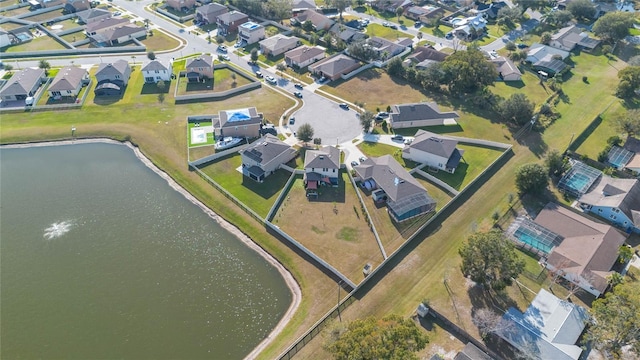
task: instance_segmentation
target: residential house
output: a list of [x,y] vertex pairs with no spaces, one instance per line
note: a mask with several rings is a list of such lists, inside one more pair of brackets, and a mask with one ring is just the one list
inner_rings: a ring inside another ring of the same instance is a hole
[[188,11],[192,9],[196,6],[196,0],[166,0],[165,2],[166,6],[172,8],[177,11]]
[[136,25],[133,22],[124,24],[96,31],[93,35],[89,36],[97,43],[102,44],[107,44],[111,46],[128,42],[136,39],[146,37],[147,33],[147,29],[144,27]]
[[344,54],[340,54],[317,62],[309,66],[309,71],[317,76],[321,76],[328,79],[335,80],[339,78],[343,75],[347,74],[361,67],[360,62]]
[[521,312],[516,308],[510,307],[501,320],[506,323],[503,330],[498,331],[497,335],[522,352],[536,359],[575,360],[579,359],[582,352],[582,347],[576,344],[582,333],[589,318],[587,310],[580,306],[559,298],[542,288],[525,312]]
[[47,89],[50,97],[54,98],[63,97],[77,97],[81,89],[89,83],[89,74],[85,69],[78,67],[68,66],[61,69],[52,81]]
[[491,63],[494,64],[499,75],[500,80],[505,81],[520,81],[523,74],[521,72],[515,64],[509,59],[505,57],[501,56],[491,60]]
[[444,14],[444,10],[440,7],[433,6],[429,5],[423,6],[410,6],[404,11],[404,15],[408,18],[426,23],[430,23],[432,19],[440,17]]
[[0,48],[3,48],[12,45],[15,41],[15,36],[1,28],[0,29]]
[[613,273],[612,268],[617,261],[619,248],[623,245],[627,236],[612,226],[591,220],[578,213],[554,203],[548,203],[535,219],[535,223],[547,230],[562,237],[561,242],[557,245],[541,261],[547,269],[558,274],[568,281],[578,286],[587,292],[597,297],[603,293],[609,285],[607,278]]
[[348,44],[357,41],[366,39],[369,36],[352,28],[339,23],[335,23],[329,30],[330,33],[334,34],[334,36]]
[[217,22],[218,34],[225,36],[225,35],[237,32],[240,25],[248,21],[249,21],[249,16],[241,12],[235,11],[231,11],[222,14],[217,17]]
[[382,59],[385,60],[395,56],[403,52],[407,47],[405,42],[400,43],[391,41],[383,38],[375,36],[367,39],[367,44],[374,50],[375,50]]
[[239,38],[246,44],[252,44],[259,41],[265,39],[265,27],[259,24],[250,21],[244,23],[239,26]]
[[89,0],[66,0],[65,9],[66,13],[75,13],[86,10],[91,9],[91,5]]
[[297,14],[306,10],[314,10],[318,7],[316,5],[315,0],[293,0],[292,5],[292,12],[293,14]]
[[418,216],[434,212],[436,208],[436,201],[428,195],[427,190],[401,165],[390,155],[385,155],[377,158],[368,158],[359,165],[354,167],[357,178],[365,188],[375,190],[371,193],[374,201],[381,202],[386,202],[388,212],[394,221],[398,222],[402,222]]
[[418,130],[412,143],[405,146],[402,153],[402,157],[418,163],[425,164],[431,168],[445,171],[453,174],[463,157],[464,150],[457,148],[458,141],[454,139],[445,136],[439,135],[423,130]]
[[310,21],[315,31],[323,30],[327,30],[336,23],[335,21],[322,14],[319,13],[314,10],[305,10],[298,14],[298,15],[291,19],[291,25],[297,25],[302,26],[306,21]]
[[216,3],[211,3],[196,8],[195,17],[196,22],[204,24],[216,24],[219,16],[228,12],[228,8],[222,4]]
[[632,152],[634,154],[625,166],[625,168],[636,173],[640,173],[640,140],[635,138],[631,136],[628,136],[623,148],[628,151]]
[[397,8],[401,6],[404,10],[413,5],[412,0],[374,0],[370,2],[371,6],[377,9],[387,11],[395,14]]
[[259,42],[262,55],[276,57],[286,52],[299,46],[301,41],[296,37],[291,37],[281,34],[277,34],[269,38],[263,40]]
[[131,73],[131,68],[127,61],[123,60],[118,60],[112,63],[101,63],[98,68],[95,74],[97,85],[94,91],[97,96],[105,95],[112,96],[123,94]]
[[549,46],[566,51],[572,51],[577,47],[588,51],[592,50],[599,45],[600,41],[589,37],[587,33],[586,33],[575,25],[572,25],[567,27],[562,28],[552,35]]
[[15,101],[24,100],[28,97],[33,97],[41,85],[46,79],[45,71],[41,69],[26,68],[15,73],[0,90],[0,99],[3,101]]
[[591,188],[588,192],[582,195],[578,200],[578,204],[583,210],[597,215],[606,221],[615,225],[623,229],[628,233],[633,232],[640,233],[640,181],[636,179],[630,179],[614,178],[607,176],[602,176]]
[[263,118],[263,114],[257,112],[256,107],[249,107],[251,108],[228,110],[220,111],[217,122],[214,121],[214,131],[217,138],[228,137],[255,138],[260,136],[260,128]]
[[455,119],[460,118],[457,112],[440,112],[438,105],[433,102],[425,102],[423,103],[414,103],[395,105],[391,106],[392,110],[389,116],[390,126],[395,129],[401,128],[418,127],[440,125],[451,124],[455,124]]
[[443,62],[448,55],[448,54],[437,50],[428,44],[427,46],[420,46],[416,47],[412,54],[406,57],[406,58],[403,62],[404,67],[412,66],[418,69],[422,70],[426,69],[434,64]]
[[49,8],[60,5],[64,5],[65,1],[66,0],[36,0],[32,2],[29,3],[33,5],[35,3],[39,4],[41,8]]
[[158,83],[159,81],[170,82],[172,77],[172,64],[171,60],[168,67],[167,67],[157,60],[153,60],[144,66],[141,70],[145,83]]
[[485,13],[485,15],[488,19],[492,19],[493,20],[497,19],[499,10],[503,8],[508,6],[506,2],[502,1],[496,1],[492,2],[489,8]]
[[102,21],[104,19],[108,19],[112,17],[112,13],[107,10],[96,8],[86,10],[82,11],[76,14],[80,23],[89,24],[96,22]]
[[461,38],[468,39],[472,39],[476,38],[481,34],[485,32],[487,23],[486,19],[480,14],[470,17],[464,18],[454,24],[453,33],[457,36]]
[[213,57],[210,55],[201,55],[193,58],[188,58],[185,65],[186,71],[186,76],[189,82],[197,81],[198,82],[205,81],[205,79],[213,79],[214,68],[213,65]]
[[85,27],[85,32],[88,37],[92,37],[107,30],[121,26],[131,24],[128,19],[120,18],[105,17],[98,20],[89,22]]
[[470,342],[468,342],[465,346],[462,351],[458,352],[452,360],[493,360],[493,358],[485,353],[480,349]]
[[610,12],[623,11],[629,11],[633,12],[635,10],[632,5],[630,9],[625,7],[625,5],[628,6],[628,3],[616,2],[609,3],[605,2],[599,2],[593,1],[596,9],[596,13],[594,18],[598,18]]
[[290,50],[285,53],[284,59],[286,64],[291,67],[299,68],[303,68],[307,66],[325,58],[325,49],[315,46],[311,47],[304,45],[297,48]]
[[253,143],[248,147],[240,151],[242,162],[242,170],[244,175],[258,182],[263,182],[265,178],[279,169],[281,165],[286,163],[293,159],[297,156],[297,152],[290,146],[271,134],[267,134]]
[[304,169],[305,169],[304,180],[305,187],[309,193],[309,191],[315,191],[321,185],[338,185],[341,160],[340,162],[340,151],[338,148],[331,146],[325,146],[317,150],[308,150],[305,152]]
[[562,61],[571,55],[568,51],[562,50],[538,43],[534,43],[528,50],[526,61],[531,63],[534,69],[536,70],[545,72],[550,75],[554,75],[564,70],[568,66]]

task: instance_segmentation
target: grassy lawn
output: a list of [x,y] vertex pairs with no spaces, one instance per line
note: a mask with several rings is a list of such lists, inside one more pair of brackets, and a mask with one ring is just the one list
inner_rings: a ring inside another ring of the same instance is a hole
[[452,31],[454,29],[451,27],[446,25],[440,24],[441,25],[437,28],[428,26],[424,26],[420,28],[420,31],[426,33],[436,36],[440,37],[444,37],[447,33]]
[[543,103],[553,92],[548,87],[540,85],[538,77],[529,71],[524,71],[521,81],[514,82],[514,81],[507,82],[497,81],[490,89],[494,94],[499,95],[504,98],[507,98],[516,93],[521,93],[526,95],[530,101],[532,101],[537,106]]
[[362,269],[367,263],[371,263],[375,268],[383,260],[381,252],[374,237],[361,212],[361,206],[347,175],[343,171],[339,187],[320,187],[318,199],[310,201],[306,198],[306,193],[301,176],[297,178],[291,188],[273,220],[284,231],[298,240],[306,247],[332,265],[350,279],[357,284],[363,279]]
[[[213,132],[208,132],[206,135],[206,142],[202,143],[192,143],[192,133],[191,129],[194,128],[211,127],[212,123],[210,122],[205,122],[193,123],[189,122],[187,125],[187,129],[188,143],[189,147],[208,146],[208,155],[212,154],[215,150],[211,147],[215,142],[215,136]],[[203,155],[199,158],[204,157]]]
[[79,28],[77,32],[71,33],[60,37],[69,43],[73,43],[73,42],[82,40],[86,38],[86,35],[83,33],[81,28]]
[[618,134],[624,141],[624,136],[616,131],[614,124],[614,120],[619,116],[623,116],[627,110],[622,102],[614,102],[610,108],[602,115],[601,122],[594,124],[595,126],[592,131],[584,141],[580,143],[575,151],[582,155],[586,155],[592,159],[597,159],[599,154],[607,145],[607,139]]
[[296,79],[297,80],[306,84],[313,84],[314,80],[309,76],[309,72],[305,71],[304,73],[300,73],[289,67],[287,67],[285,71],[286,74]]
[[6,53],[19,52],[29,51],[46,50],[56,50],[65,49],[64,46],[54,39],[48,36],[40,36],[30,41],[11,46],[6,48]]
[[[47,92],[48,86],[43,91],[43,93],[38,102],[37,105],[41,106],[44,105],[72,104],[76,103],[76,99],[80,100],[84,95],[85,91],[93,91],[94,86],[95,82],[90,86],[86,86],[82,87],[77,97],[62,97],[61,99],[57,100],[49,96]],[[54,77],[56,76],[51,76],[51,72],[49,77]]]
[[[9,17],[13,17],[17,15],[24,14],[30,12],[30,6],[25,6],[23,7],[6,11],[2,11],[0,14],[2,16]],[[3,3],[2,6],[7,6],[11,4],[5,3],[7,4]],[[1,25],[7,30],[8,29],[4,26],[5,24]]]
[[371,23],[366,28],[366,34],[372,37],[375,36],[383,38],[394,41],[400,38],[407,37],[411,37],[411,35],[404,33],[400,31],[391,29],[392,28],[382,26],[382,25]]
[[186,77],[179,77],[177,83],[178,81],[178,85],[177,95],[186,95],[200,93],[204,93],[213,92],[214,84],[214,80],[210,79],[207,79],[203,82],[189,82]]
[[237,153],[231,156],[223,158],[200,169],[242,202],[264,217],[268,214],[278,195],[282,191],[284,186],[290,175],[290,173],[284,170],[279,170],[273,174],[269,175],[265,182],[259,183],[247,177],[243,176],[242,172],[237,170],[242,164],[241,156]]
[[367,157],[379,157],[385,155],[391,155],[408,171],[416,167],[418,164],[410,160],[403,159],[401,155],[402,149],[400,148],[385,144],[372,142],[363,142],[357,146]]
[[272,25],[267,25],[265,28],[265,35],[267,38],[275,35],[280,33],[280,29]]
[[385,11],[379,11],[371,7],[359,7],[353,9],[360,13],[364,16],[365,14],[372,15],[381,19],[394,22],[405,26],[410,27],[414,26],[415,22],[414,20],[410,19],[403,15],[398,19],[397,14]]
[[425,178],[419,175],[413,175],[419,181],[421,185],[427,189],[428,193],[437,203],[436,209],[439,210],[445,205],[452,199],[452,195],[447,192],[429,181]]
[[56,17],[64,15],[64,9],[60,9],[52,11],[51,11],[32,16],[26,17],[22,19],[24,20],[36,22],[44,22],[50,19],[56,18]]
[[140,40],[147,48],[147,51],[160,51],[167,50],[175,48],[180,45],[179,41],[163,32],[155,29],[152,36],[147,35],[147,37]]
[[61,25],[63,27],[62,28],[55,30],[58,31],[63,30],[67,30],[72,28],[76,28],[82,29],[82,26],[78,25],[75,20],[71,19],[67,19],[67,20],[55,22],[51,26],[47,26],[47,28],[51,30],[53,26],[57,25]]
[[268,56],[268,57],[262,54],[260,54],[258,58],[258,61],[260,61],[271,66],[273,66],[283,61],[284,57],[284,54],[280,54],[279,56]]
[[458,166],[454,174],[442,171],[430,174],[443,181],[457,190],[461,190],[471,181],[476,177],[492,162],[503,152],[502,150],[478,146],[457,144],[459,149],[464,150],[463,159]]
[[[235,71],[227,68],[220,69],[216,69],[214,72],[214,92],[224,91],[241,86],[251,83],[251,81],[243,76],[238,75]],[[235,75],[235,79],[233,78]]]
[[14,30],[18,28],[24,27],[25,25],[9,21],[2,24],[2,28],[6,31],[9,31]]

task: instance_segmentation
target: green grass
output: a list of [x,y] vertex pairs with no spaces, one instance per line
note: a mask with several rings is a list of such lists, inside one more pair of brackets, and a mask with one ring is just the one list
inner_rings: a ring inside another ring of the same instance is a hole
[[366,30],[366,34],[372,37],[375,36],[383,38],[394,41],[400,38],[406,37],[410,37],[410,35],[397,30],[394,30],[388,27],[385,27],[381,25],[372,23],[367,26]]
[[233,156],[224,158],[200,169],[242,202],[265,218],[285,184],[291,174],[284,170],[279,170],[267,177],[263,183],[259,183],[245,176],[237,170],[242,164],[241,156],[235,153]]
[[617,135],[624,139],[623,135],[617,132],[614,125],[614,121],[618,116],[623,116],[627,109],[623,106],[622,102],[616,102],[602,115],[602,121],[597,125],[593,131],[576,150],[577,153],[588,156],[591,159],[597,159],[599,154],[607,145],[607,139],[613,136]]
[[421,184],[426,189],[428,193],[437,203],[436,210],[438,211],[452,199],[452,195],[451,195],[444,190],[429,181],[425,178],[419,175],[413,175]]
[[43,50],[58,50],[65,49],[64,46],[54,39],[48,36],[41,36],[34,39],[30,41],[18,44],[5,48],[7,53]]
[[403,15],[398,19],[397,15],[394,13],[382,10],[383,11],[379,11],[371,7],[359,7],[354,9],[363,15],[361,16],[368,15],[372,15],[381,19],[394,22],[407,27],[411,27],[414,26],[415,22],[414,20],[410,19]]
[[519,93],[525,94],[530,101],[537,105],[540,105],[554,92],[547,87],[543,87],[540,83],[538,77],[529,71],[524,71],[523,73],[522,80],[517,82],[508,82],[496,81],[494,85],[490,89],[493,93],[504,98],[509,98],[512,94]]
[[363,142],[357,146],[367,157],[379,157],[385,155],[391,155],[408,171],[416,167],[418,164],[410,160],[402,158],[402,149],[397,147],[385,144],[372,142]]
[[453,30],[453,28],[449,26],[441,24],[438,28],[426,26],[421,27],[419,31],[426,33],[436,36],[440,37],[444,37],[445,35]]
[[483,171],[487,166],[502,154],[503,150],[477,146],[457,144],[459,149],[464,150],[463,159],[459,164],[454,174],[452,174],[442,171],[430,174],[443,181],[457,190],[461,190]]
[[[191,129],[195,127],[196,123],[188,123],[187,125],[187,129],[188,143],[189,147],[195,147],[211,145],[215,144],[215,136],[213,132],[209,133],[207,133],[206,142],[204,143],[198,143],[196,144],[192,143],[192,139],[191,138],[192,134]],[[199,122],[199,127],[209,127],[213,124],[210,122]],[[213,149],[211,147],[211,153],[213,153]]]
[[60,37],[69,43],[73,43],[73,42],[82,40],[86,38],[86,35],[82,32],[82,28],[79,28],[77,32],[71,33]]
[[273,66],[283,61],[284,57],[284,53],[277,56],[268,56],[268,57],[262,54],[260,54],[258,58],[258,61],[262,62],[270,66]]
[[148,34],[146,38],[139,40],[147,47],[147,51],[158,51],[169,50],[175,48],[180,45],[179,41],[163,32],[156,29],[153,31],[153,35],[149,36]]

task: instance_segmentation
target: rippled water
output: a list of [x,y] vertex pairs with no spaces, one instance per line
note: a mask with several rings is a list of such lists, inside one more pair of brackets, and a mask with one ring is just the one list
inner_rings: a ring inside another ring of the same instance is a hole
[[32,358],[53,359],[231,359],[242,358],[266,336],[277,323],[291,302],[291,295],[277,270],[215,223],[198,208],[169,187],[161,178],[142,165],[128,148],[119,145],[88,144],[24,149],[0,149],[0,196],[1,200],[0,233],[1,348],[0,359]]

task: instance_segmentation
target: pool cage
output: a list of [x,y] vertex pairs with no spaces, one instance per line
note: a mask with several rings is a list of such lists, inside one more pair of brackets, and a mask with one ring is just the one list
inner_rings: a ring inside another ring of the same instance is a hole
[[568,194],[577,198],[586,193],[596,180],[602,176],[602,172],[579,161],[574,161],[570,170],[563,176],[558,184],[558,188]]
[[519,247],[542,256],[546,256],[551,252],[554,247],[559,245],[564,238],[557,234],[536,223],[525,216],[518,216],[509,227],[506,232],[506,236],[511,240],[515,242]]
[[619,170],[623,169],[629,162],[634,155],[634,153],[623,148],[618,146],[613,146],[609,152],[607,156],[608,160],[607,159],[608,164],[615,168]]

